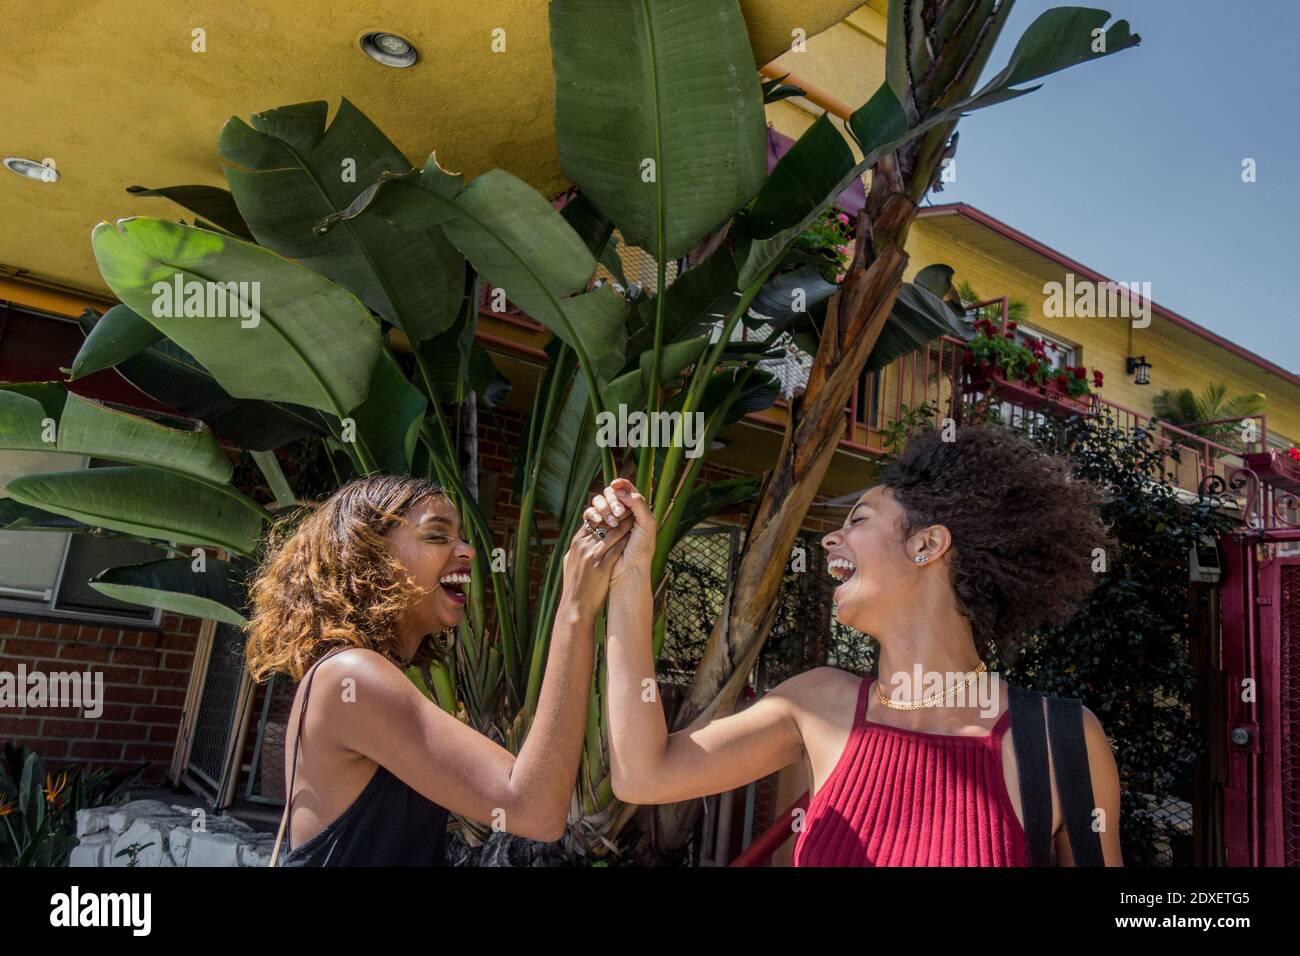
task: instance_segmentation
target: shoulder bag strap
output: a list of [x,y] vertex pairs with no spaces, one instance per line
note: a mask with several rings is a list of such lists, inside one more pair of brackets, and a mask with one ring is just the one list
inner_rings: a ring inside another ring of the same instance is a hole
[[1010,699],[1011,724],[1030,866],[1051,866],[1051,834],[1052,810],[1046,727],[1042,695],[1008,683]]
[[268,867],[278,867],[281,846],[290,815],[298,760],[299,743],[302,732],[302,726],[310,693],[312,679],[319,664],[334,654],[348,648],[335,648],[313,664],[305,677],[306,683],[303,693],[303,699],[299,710],[298,721],[295,736],[289,788],[286,798],[285,807],[279,827]]
[[1091,780],[1082,715],[1083,707],[1081,699],[1047,697],[1050,745],[1068,838],[1076,866],[1105,866],[1099,834],[1092,827],[1095,802]]

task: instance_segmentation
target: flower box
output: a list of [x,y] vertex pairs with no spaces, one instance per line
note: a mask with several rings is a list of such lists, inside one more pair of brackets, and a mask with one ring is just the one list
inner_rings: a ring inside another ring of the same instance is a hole
[[1300,462],[1293,461],[1283,452],[1277,449],[1271,449],[1264,452],[1247,453],[1243,457],[1250,469],[1258,475],[1261,480],[1279,489],[1300,495]]
[[1045,405],[1054,410],[1068,414],[1088,414],[1092,408],[1091,396],[1072,397],[1054,388],[1024,382],[1005,379],[997,370],[990,373],[971,372],[964,386],[965,393],[988,392],[996,394],[999,399],[1030,411],[1041,410]]

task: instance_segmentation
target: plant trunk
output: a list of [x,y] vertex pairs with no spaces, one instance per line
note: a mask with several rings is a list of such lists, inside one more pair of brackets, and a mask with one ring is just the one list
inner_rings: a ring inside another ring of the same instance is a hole
[[[908,259],[903,246],[917,206],[903,190],[893,160],[886,157],[876,169],[868,202],[860,224],[855,259],[840,291],[831,300],[805,394],[793,404],[778,461],[767,474],[749,521],[733,587],[711,634],[700,665],[675,718],[673,730],[731,714],[770,631],[778,607],[780,587],[799,530],[829,466],[846,426],[845,408],[876,341],[894,306]],[[700,800],[646,809],[655,816],[653,826],[657,845],[666,850],[680,848],[688,841],[698,819]]]

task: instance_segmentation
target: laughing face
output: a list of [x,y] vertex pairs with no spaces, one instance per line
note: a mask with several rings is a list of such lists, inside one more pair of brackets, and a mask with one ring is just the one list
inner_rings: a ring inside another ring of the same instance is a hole
[[865,633],[877,633],[884,622],[894,620],[912,604],[919,583],[914,556],[925,553],[925,543],[919,534],[904,542],[901,532],[905,512],[885,486],[877,485],[865,493],[850,511],[842,528],[825,536],[821,543],[827,554],[827,571],[840,583],[834,593],[837,619]]
[[421,637],[460,623],[463,618],[474,548],[461,538],[459,515],[454,505],[446,497],[432,497],[416,502],[403,520],[391,529],[386,536],[393,554],[402,564],[418,586],[426,592],[423,598],[413,601],[407,612],[407,626]]

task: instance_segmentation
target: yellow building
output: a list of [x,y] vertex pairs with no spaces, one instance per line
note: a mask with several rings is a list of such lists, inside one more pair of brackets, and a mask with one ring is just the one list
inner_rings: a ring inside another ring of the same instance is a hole
[[[394,0],[302,12],[299,4],[270,0],[252,4],[29,6],[8,15],[0,65],[8,99],[6,154],[56,160],[60,181],[46,184],[0,173],[0,381],[27,380],[69,361],[80,339],[74,319],[85,308],[112,304],[91,253],[89,234],[96,221],[136,215],[178,217],[183,210],[167,201],[126,194],[127,186],[225,185],[215,149],[217,132],[229,117],[321,97],[349,96],[417,164],[435,148],[444,165],[473,176],[498,166],[518,174],[548,196],[565,191],[552,130],[553,106],[545,5]],[[1152,399],[1163,388],[1226,386],[1229,394],[1265,394],[1267,439],[1274,446],[1300,441],[1300,377],[1157,304],[1140,330],[1124,319],[1049,316],[1047,291],[1052,283],[1105,282],[1107,278],[975,207],[953,203],[924,208],[910,232],[908,276],[941,261],[988,299],[1024,300],[1029,311],[1018,331],[1050,340],[1067,351],[1068,363],[1101,370],[1101,397],[1128,424],[1153,415]],[[767,77],[787,76],[808,95],[771,104],[767,115],[775,137],[797,138],[823,111],[841,119],[870,96],[884,79],[885,0],[860,5],[849,0],[741,0],[758,65]],[[863,491],[888,429],[909,408],[931,399],[946,408],[961,396],[961,342],[941,341],[864,379],[845,414],[850,425],[805,528],[814,532],[839,526],[843,512],[827,504]],[[0,566],[0,621],[37,656],[54,655],[40,642],[100,640],[112,624],[122,635],[149,632],[162,642],[192,630],[174,618],[131,616],[121,607],[85,604],[94,595],[63,596],[61,583],[76,554],[49,552],[50,581],[4,590],[6,569],[31,574],[31,556]],[[526,416],[545,361],[546,330],[523,315],[482,314],[478,336],[515,387],[503,411]],[[176,711],[149,728],[147,740],[120,743],[115,760],[151,759],[183,771],[192,759],[180,740],[170,757],[156,753],[192,715],[204,663],[202,645],[155,665],[137,662],[144,671],[190,671],[189,696],[181,703],[184,678],[166,701],[161,690],[142,706]],[[708,462],[716,472],[753,473],[766,469],[781,447],[788,406],[780,403],[730,426]],[[357,53],[357,38],[379,27],[408,36],[425,56],[412,70],[386,70]],[[1199,453],[1179,466],[1180,483],[1187,489],[1240,460],[1228,449],[1166,429],[1166,437],[1193,442]],[[66,745],[56,756],[107,758],[105,752],[34,724],[11,734]],[[210,774],[221,793],[235,792],[228,768],[241,765],[241,738],[233,739]],[[783,810],[804,786],[797,772],[783,775],[774,802]],[[21,471],[53,469],[0,454],[0,481]],[[111,382],[102,397],[157,410]],[[1150,364],[1150,385],[1137,385],[1130,358]],[[505,28],[504,50],[493,49],[494,30]],[[501,528],[511,517],[504,505],[494,523]],[[65,350],[32,357],[55,341]]]

